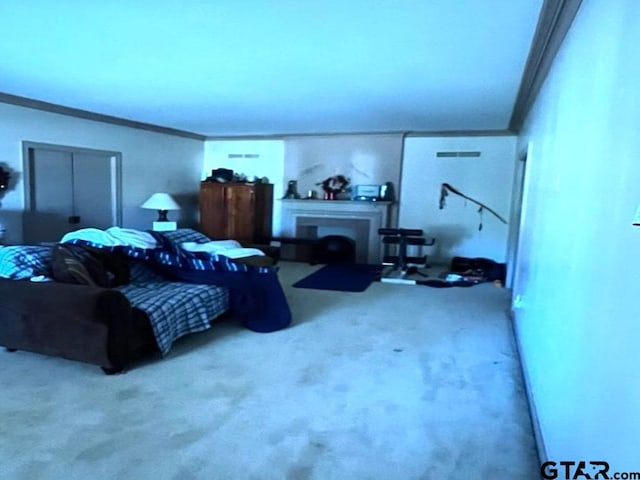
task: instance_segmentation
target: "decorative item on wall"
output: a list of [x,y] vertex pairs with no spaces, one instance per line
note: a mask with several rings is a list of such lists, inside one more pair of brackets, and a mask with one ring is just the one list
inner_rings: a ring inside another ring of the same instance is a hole
[[349,198],[348,194],[350,190],[350,179],[349,179],[342,175],[334,175],[316,184],[321,186],[321,187],[325,193],[324,198],[330,200],[341,199],[342,194],[346,194],[345,200]]
[[442,209],[444,208],[446,198],[450,192],[462,197],[463,198],[474,203],[479,206],[478,212],[480,216],[480,222],[478,230],[481,231],[483,227],[482,218],[483,212],[485,209],[488,211],[501,221],[502,223],[507,224],[507,221],[492,209],[480,202],[462,193],[450,185],[446,183],[442,183],[441,187],[441,191],[439,203],[439,208]]
[[165,231],[174,230],[178,227],[175,221],[168,221],[167,215],[169,210],[179,210],[180,207],[170,194],[159,192],[161,193],[155,193],[144,202],[141,206],[141,208],[146,209],[157,210],[159,215],[157,221],[153,222],[153,230],[158,231]]

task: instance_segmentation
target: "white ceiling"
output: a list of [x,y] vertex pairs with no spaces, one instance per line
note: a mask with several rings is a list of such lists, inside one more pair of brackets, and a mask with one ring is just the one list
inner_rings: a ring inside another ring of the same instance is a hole
[[507,129],[543,0],[110,0],[1,0],[0,5],[0,92],[103,114],[210,136]]

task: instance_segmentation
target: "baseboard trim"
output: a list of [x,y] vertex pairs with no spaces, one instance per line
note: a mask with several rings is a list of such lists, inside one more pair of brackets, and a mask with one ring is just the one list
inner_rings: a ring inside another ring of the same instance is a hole
[[526,361],[523,355],[522,345],[517,324],[517,312],[511,309],[508,315],[511,321],[518,359],[521,369],[529,411],[530,418],[536,444],[538,459],[541,465],[548,460],[548,456],[537,410],[533,395],[530,377],[526,365]]

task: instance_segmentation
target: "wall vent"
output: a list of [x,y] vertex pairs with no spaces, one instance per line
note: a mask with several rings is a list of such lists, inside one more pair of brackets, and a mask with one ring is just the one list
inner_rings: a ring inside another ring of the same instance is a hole
[[436,153],[436,157],[439,158],[476,158],[481,156],[481,152],[477,151],[440,151]]
[[258,158],[261,156],[258,154],[247,154],[235,153],[231,153],[227,155],[229,159],[243,158]]

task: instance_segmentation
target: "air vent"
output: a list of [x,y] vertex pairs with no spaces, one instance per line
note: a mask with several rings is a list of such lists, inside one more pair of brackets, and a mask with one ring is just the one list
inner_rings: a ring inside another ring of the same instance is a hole
[[440,151],[436,153],[436,157],[441,158],[476,158],[481,156],[481,152],[477,151]]
[[231,153],[227,155],[229,159],[243,158],[258,158],[261,156],[258,154],[247,154],[235,153]]

